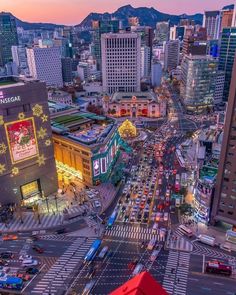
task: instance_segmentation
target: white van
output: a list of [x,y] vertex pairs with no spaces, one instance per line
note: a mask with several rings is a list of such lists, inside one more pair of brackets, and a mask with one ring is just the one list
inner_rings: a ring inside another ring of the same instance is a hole
[[36,266],[38,265],[38,261],[33,259],[25,259],[27,260],[23,260],[22,265],[23,267]]
[[105,246],[105,248],[104,246],[98,256],[98,258],[103,259],[107,253],[108,251],[108,246]]
[[153,227],[152,228],[152,233],[155,234],[156,234],[156,233],[158,229],[158,223],[154,223]]

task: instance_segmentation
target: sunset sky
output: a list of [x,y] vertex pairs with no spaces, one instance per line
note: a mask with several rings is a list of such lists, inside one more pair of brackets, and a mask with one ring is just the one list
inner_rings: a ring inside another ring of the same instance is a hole
[[83,0],[0,0],[0,11],[8,11],[10,12],[22,20],[32,22],[50,22],[60,24],[69,24],[71,25],[80,23],[90,12],[113,12],[121,6],[129,4],[135,7],[145,6],[148,7],[153,7],[159,11],[174,14],[179,14],[186,13],[190,14],[207,10],[221,9],[224,6],[235,2],[232,0],[159,0]]

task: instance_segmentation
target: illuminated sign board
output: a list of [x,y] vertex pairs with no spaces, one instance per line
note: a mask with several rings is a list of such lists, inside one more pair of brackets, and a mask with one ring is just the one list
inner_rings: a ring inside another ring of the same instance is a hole
[[93,166],[94,176],[98,176],[100,173],[100,169],[99,160],[98,159],[93,161]]
[[0,104],[4,104],[16,102],[20,102],[21,101],[21,97],[19,95],[17,96],[8,97],[4,97],[3,92],[0,92]]
[[11,160],[13,164],[27,160],[37,156],[38,152],[38,147],[36,135],[35,130],[34,117],[7,123],[5,125],[6,135],[10,152]]

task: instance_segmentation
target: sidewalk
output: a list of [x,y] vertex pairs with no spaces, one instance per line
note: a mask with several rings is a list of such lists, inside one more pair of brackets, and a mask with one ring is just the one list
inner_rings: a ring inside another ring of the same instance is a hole
[[[22,219],[23,223],[21,222],[21,218],[15,215],[8,225],[0,223],[0,231],[5,233],[25,231],[30,231],[42,229],[52,229],[59,226],[75,223],[79,220],[86,220],[88,219],[81,215],[85,212],[88,214],[93,210],[93,208],[90,202],[86,202],[84,205],[80,205],[70,196],[63,194],[64,200],[63,206],[60,207],[61,210],[59,212],[52,210],[49,211],[49,213],[41,213],[39,218],[32,212],[22,212]],[[104,183],[94,188],[100,192],[100,196],[99,198],[102,205],[99,211],[103,212],[107,209],[113,200],[116,194],[116,188],[110,183]],[[65,220],[65,215],[62,211],[66,208],[68,220]],[[73,216],[75,218],[68,219]]]

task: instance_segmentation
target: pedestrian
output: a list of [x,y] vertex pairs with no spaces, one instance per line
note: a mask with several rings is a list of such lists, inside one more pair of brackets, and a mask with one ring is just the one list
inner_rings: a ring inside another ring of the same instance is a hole
[[178,284],[180,281],[179,277],[177,280]]

